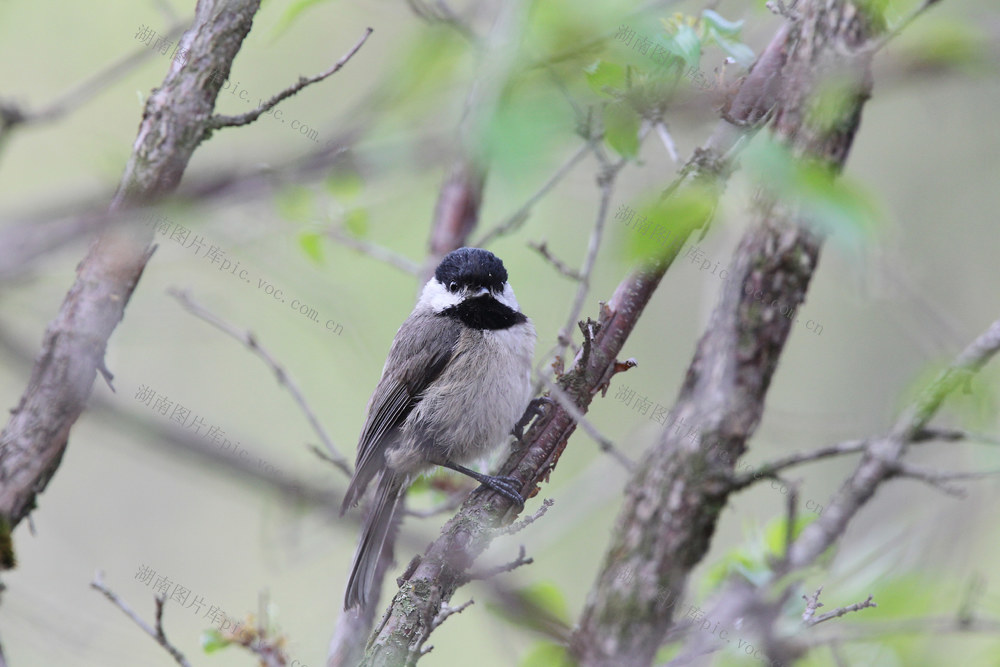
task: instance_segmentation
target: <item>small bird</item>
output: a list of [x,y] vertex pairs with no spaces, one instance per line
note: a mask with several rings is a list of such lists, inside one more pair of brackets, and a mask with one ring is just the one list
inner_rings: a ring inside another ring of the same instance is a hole
[[433,465],[443,466],[470,476],[520,506],[524,503],[514,479],[481,474],[461,465],[480,459],[506,441],[507,435],[523,426],[519,421],[531,398],[530,372],[536,336],[532,322],[521,312],[502,261],[488,250],[465,247],[446,254],[423,289],[416,305],[395,335],[382,374],[367,406],[367,417],[360,436],[355,470],[342,504],[341,515],[359,501],[370,481],[379,476],[373,507],[365,521],[345,595],[345,609],[367,604],[374,584],[375,570],[399,500],[412,481]]

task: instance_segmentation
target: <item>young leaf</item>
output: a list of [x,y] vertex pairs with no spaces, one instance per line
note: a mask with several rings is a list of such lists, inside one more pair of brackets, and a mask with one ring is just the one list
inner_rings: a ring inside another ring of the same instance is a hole
[[359,197],[363,189],[363,181],[357,172],[352,170],[338,170],[330,173],[325,182],[326,189],[333,197],[339,200],[343,203],[354,201]]
[[664,45],[667,50],[683,60],[687,68],[698,68],[701,54],[701,40],[693,28],[689,25],[685,24],[681,24],[677,29],[676,33],[672,35],[670,39],[666,41]]
[[709,9],[704,9],[701,16],[703,23],[715,29],[719,34],[731,37],[738,37],[743,25],[744,21],[729,21],[713,10]]
[[279,214],[285,219],[296,222],[304,222],[314,217],[314,196],[311,190],[302,186],[293,185],[285,188],[276,194],[275,203]]
[[567,655],[566,648],[557,644],[549,642],[544,642],[536,645],[531,650],[519,664],[519,667],[569,667],[574,664]]
[[609,104],[604,110],[604,121],[605,139],[609,146],[625,158],[633,158],[638,154],[639,144],[638,134],[640,122],[639,114],[626,102],[620,101]]
[[646,261],[672,250],[677,251],[692,230],[702,227],[714,214],[716,199],[714,194],[709,188],[690,186],[679,190],[665,200],[656,195],[649,200],[636,206],[633,216],[623,215],[621,220],[626,228],[626,256],[629,261]]
[[322,249],[323,236],[317,232],[313,231],[304,231],[299,236],[299,244],[306,256],[318,264],[321,264],[323,260]]
[[344,217],[344,225],[350,233],[356,237],[361,238],[367,235],[368,227],[368,214],[365,208],[357,208],[347,211]]
[[713,31],[711,35],[712,40],[740,65],[741,67],[748,68],[754,63],[756,57],[752,49],[748,46],[738,41],[729,39],[718,34]]
[[208,630],[203,631],[200,637],[200,641],[202,648],[205,653],[211,653],[228,647],[232,642],[224,637],[219,630],[213,628]]
[[625,67],[617,64],[598,60],[584,69],[586,79],[592,90],[601,94],[614,96],[627,88]]

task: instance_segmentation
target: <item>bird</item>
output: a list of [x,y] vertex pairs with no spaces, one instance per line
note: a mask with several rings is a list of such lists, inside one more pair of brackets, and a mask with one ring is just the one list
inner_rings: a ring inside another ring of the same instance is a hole
[[464,246],[445,255],[423,288],[415,306],[394,337],[380,379],[367,405],[367,416],[360,435],[355,469],[341,507],[341,515],[359,502],[369,484],[378,477],[372,507],[364,521],[345,594],[344,610],[368,605],[374,584],[376,566],[402,495],[416,477],[437,465],[468,475],[523,508],[517,479],[482,474],[465,467],[506,443],[509,433],[520,433],[532,393],[530,377],[536,337],[534,325],[521,311],[502,261],[489,250]]

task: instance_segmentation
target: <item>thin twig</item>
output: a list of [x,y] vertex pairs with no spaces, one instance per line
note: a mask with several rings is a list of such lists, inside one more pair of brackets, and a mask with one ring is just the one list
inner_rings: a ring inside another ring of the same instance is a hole
[[870,620],[863,624],[838,624],[835,631],[831,629],[825,633],[821,629],[804,635],[798,640],[804,648],[811,649],[828,645],[832,643],[884,641],[887,636],[891,636],[908,634],[939,638],[947,634],[979,634],[1000,635],[1000,622],[992,618],[977,617],[964,619],[949,617],[914,618],[880,622]]
[[806,602],[806,606],[802,616],[803,622],[808,623],[811,621],[814,616],[817,609],[824,605],[819,601],[819,597],[823,590],[823,586],[820,586],[814,593],[808,596],[804,595],[802,597]]
[[[598,183],[600,191],[600,199],[596,220],[589,239],[588,248],[581,270],[578,288],[565,325],[559,332],[556,345],[546,358],[551,359],[562,356],[571,341],[570,333],[578,321],[590,289],[590,277],[600,248],[614,190],[614,184],[618,174],[628,161],[625,157],[614,163],[608,159],[600,145],[591,141],[586,145],[591,147],[600,164],[600,172],[598,176]],[[640,128],[638,139],[640,146],[650,128],[647,124]],[[544,366],[551,366],[548,362]]]
[[812,596],[802,596],[807,602],[806,609],[803,615],[803,620],[807,626],[813,626],[831,619],[840,617],[852,612],[856,612],[869,607],[877,607],[877,604],[873,602],[873,595],[870,594],[865,601],[842,607],[816,617],[815,612],[818,608],[824,606],[818,599],[822,589],[822,585]]
[[501,534],[511,535],[519,532],[543,516],[554,503],[552,499],[545,498],[536,512],[512,524],[501,530]]
[[937,489],[954,497],[963,498],[967,495],[964,489],[946,484],[950,481],[961,480],[976,480],[996,476],[1000,471],[954,472],[941,472],[906,462],[902,462],[897,467],[896,476],[910,478],[924,482]]
[[424,647],[425,642],[429,639],[431,632],[440,626],[452,615],[460,613],[473,604],[475,600],[471,599],[457,607],[451,607],[443,603],[438,613],[431,621],[429,625],[429,630],[417,644],[411,652],[411,660],[407,664],[414,664],[416,660],[423,656],[429,654],[435,646],[431,645]]
[[331,439],[319,422],[297,385],[277,361],[257,340],[251,331],[241,331],[215,315],[192,299],[187,291],[171,288],[167,292],[175,297],[186,310],[234,338],[242,342],[273,371],[279,383],[288,390],[325,446],[333,464],[347,475],[351,476],[351,469],[346,459],[338,452]]
[[283,100],[296,94],[304,88],[327,78],[339,71],[361,48],[373,32],[373,28],[368,27],[359,41],[330,68],[320,74],[310,77],[300,77],[296,83],[282,91],[254,110],[237,116],[213,115],[207,125],[208,131],[228,127],[236,127],[252,123]]
[[163,608],[165,601],[164,595],[156,596],[156,625],[155,630],[146,623],[120,598],[103,584],[103,572],[99,571],[95,574],[95,579],[91,583],[91,587],[99,591],[125,614],[148,635],[164,648],[172,656],[176,662],[184,667],[192,667],[184,655],[167,640],[162,625]]
[[679,162],[679,155],[674,141],[665,123],[661,119],[655,123],[655,128],[670,157],[675,163]]
[[436,0],[436,10],[420,0],[406,0],[407,4],[416,16],[431,24],[440,23],[453,29],[474,47],[479,47],[479,39],[474,30],[449,6],[442,0]]
[[852,440],[807,452],[795,453],[762,465],[756,469],[733,477],[730,481],[730,485],[733,490],[739,490],[747,487],[763,478],[772,478],[779,472],[791,467],[824,459],[839,456],[861,452],[866,448],[869,440]]
[[581,277],[579,272],[571,268],[554,256],[548,248],[546,240],[539,243],[529,241],[528,246],[535,250],[551,263],[558,272],[566,277],[576,281],[580,281]]
[[849,522],[873,496],[878,486],[896,473],[913,438],[924,430],[947,396],[960,387],[1000,351],[1000,320],[997,320],[961,352],[947,369],[941,373],[904,411],[887,436],[871,440],[861,461],[819,519],[805,528],[793,547],[789,564],[794,568],[804,567],[816,559],[843,534]]
[[[141,63],[154,56],[157,52],[147,46],[143,46],[132,53],[122,58],[60,96],[39,111],[29,112],[11,103],[0,102],[0,146],[2,146],[6,134],[19,125],[41,124],[54,121],[81,106],[108,86],[121,78]],[[185,26],[191,23],[191,19],[181,22],[176,22],[169,27],[164,37],[173,38],[182,32]]]
[[786,521],[783,554],[783,558],[787,558],[790,549],[795,537],[795,528],[797,521],[799,484],[791,483],[784,484],[790,489],[788,495],[786,503]]
[[589,421],[566,393],[557,385],[548,378],[542,375],[540,379],[544,387],[550,392],[550,396],[556,400],[560,405],[583,429],[589,435],[596,441],[603,452],[609,454],[625,467],[628,471],[634,470],[635,463],[616,448],[611,440],[602,435]]
[[473,604],[475,600],[471,599],[466,602],[456,607],[451,607],[447,605],[442,605],[441,611],[439,613],[431,623],[431,630],[435,629],[444,623],[444,621],[452,615],[460,613]]
[[374,259],[384,262],[408,274],[416,276],[420,274],[420,268],[416,263],[401,255],[381,246],[353,236],[341,228],[335,226],[331,226],[326,229],[326,235],[331,239],[343,245],[368,255]]
[[510,233],[519,228],[528,218],[533,207],[561,180],[569,173],[569,171],[589,152],[592,141],[583,145],[567,159],[541,187],[538,191],[533,194],[518,210],[496,225],[482,237],[475,242],[475,247],[484,247],[496,238]]
[[477,572],[471,571],[466,572],[462,579],[463,583],[475,580],[486,580],[503,573],[509,572],[522,566],[533,564],[533,559],[524,557],[526,553],[524,545],[519,547],[519,553],[515,560],[508,563]]
[[915,9],[895,26],[878,39],[872,42],[868,49],[872,53],[879,51],[895,38],[913,22],[917,18],[931,7],[941,0],[924,0],[922,4]]

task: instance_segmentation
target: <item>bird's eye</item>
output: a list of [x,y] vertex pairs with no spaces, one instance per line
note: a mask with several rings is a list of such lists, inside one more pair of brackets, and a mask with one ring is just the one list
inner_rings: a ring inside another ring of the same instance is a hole
[[449,284],[449,288],[448,288],[451,293],[456,293],[458,290],[458,284],[453,281]]

